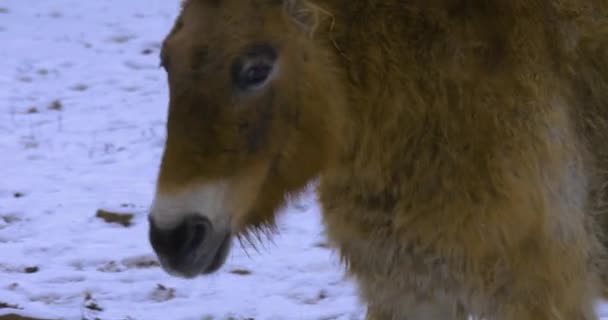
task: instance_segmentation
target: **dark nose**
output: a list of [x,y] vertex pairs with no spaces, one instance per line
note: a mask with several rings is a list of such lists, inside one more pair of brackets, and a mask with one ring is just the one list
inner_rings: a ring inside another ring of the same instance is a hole
[[193,259],[196,259],[196,253],[197,249],[202,247],[202,245],[211,233],[211,222],[206,218],[199,215],[190,215],[185,219],[176,227],[172,229],[161,229],[155,223],[153,218],[150,218],[150,227],[149,236],[152,247],[159,256],[167,261],[170,265],[177,266],[191,263]]

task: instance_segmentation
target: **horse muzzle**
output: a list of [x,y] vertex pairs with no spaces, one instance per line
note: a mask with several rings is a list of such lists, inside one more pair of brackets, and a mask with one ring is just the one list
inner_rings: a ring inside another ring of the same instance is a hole
[[158,226],[151,215],[149,219],[149,240],[160,261],[161,265],[166,272],[175,276],[186,278],[193,278],[199,275],[212,273],[218,270],[224,263],[230,250],[231,238],[231,232],[215,228],[210,220],[202,215],[191,214],[185,216],[181,222],[174,227],[166,229]]

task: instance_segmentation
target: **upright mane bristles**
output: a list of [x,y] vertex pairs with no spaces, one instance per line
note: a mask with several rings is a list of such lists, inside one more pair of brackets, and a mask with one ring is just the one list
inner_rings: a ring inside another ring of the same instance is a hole
[[332,20],[331,27],[329,28],[333,28],[333,23],[334,19],[332,13],[318,5],[306,0],[284,0],[283,4],[286,11],[295,23],[306,31],[311,38],[312,38],[324,19],[328,18]]
[[[292,18],[293,22],[299,26],[311,37],[313,36],[325,18],[328,18],[332,20],[330,29],[333,29],[334,19],[333,15],[326,9],[307,0],[283,0],[283,5],[288,16]],[[181,0],[181,7],[182,10],[195,0]]]

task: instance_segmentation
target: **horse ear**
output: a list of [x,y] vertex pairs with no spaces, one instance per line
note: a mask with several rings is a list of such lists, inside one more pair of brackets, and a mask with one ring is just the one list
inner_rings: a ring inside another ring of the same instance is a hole
[[292,20],[295,23],[300,27],[308,34],[312,37],[324,18],[331,17],[331,14],[326,10],[308,0],[284,0],[283,3],[285,9],[288,15]]

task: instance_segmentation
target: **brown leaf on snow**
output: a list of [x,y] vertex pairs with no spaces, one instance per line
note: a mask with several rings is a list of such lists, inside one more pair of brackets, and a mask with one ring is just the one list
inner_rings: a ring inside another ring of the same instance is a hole
[[24,268],[24,273],[33,274],[31,273],[36,273],[40,270],[38,266],[32,266]]
[[95,300],[90,292],[85,292],[85,298],[84,296],[85,303],[84,307],[90,310],[99,312],[103,311],[103,308],[99,306]]
[[0,271],[2,271],[8,273],[23,273],[30,274],[38,272],[41,269],[37,266],[9,266],[1,264],[0,265]]
[[150,298],[154,301],[158,302],[162,302],[170,300],[174,298],[175,298],[175,289],[166,287],[161,284],[158,284],[154,291],[150,294]]
[[245,269],[238,269],[238,268],[230,271],[231,274],[239,275],[243,276],[247,275],[251,275],[252,273],[252,271]]
[[29,107],[26,111],[26,113],[30,114],[34,114],[39,113],[39,111],[37,107],[33,106]]
[[98,304],[94,302],[89,302],[91,303],[87,303],[85,306],[87,309],[100,312],[101,311],[103,311],[103,307],[102,309]]
[[0,302],[0,309],[19,309],[21,308],[17,305],[7,303],[3,302]]
[[96,271],[111,273],[121,272],[125,269],[118,265],[116,261],[110,261],[98,267]]
[[63,109],[63,105],[61,101],[59,100],[53,100],[48,108],[51,110],[60,111]]
[[303,301],[305,304],[309,304],[313,305],[318,303],[323,300],[327,298],[328,294],[325,290],[321,290],[316,296],[312,298],[306,299]]
[[160,265],[159,261],[153,256],[142,256],[138,257],[134,257],[125,259],[122,261],[122,265],[128,268],[143,269],[157,267],[161,266]]
[[119,224],[125,227],[131,226],[133,218],[134,218],[134,214],[129,213],[125,213],[111,212],[103,209],[99,209],[96,214],[96,217],[100,218],[108,223],[114,223]]
[[46,319],[34,318],[22,316],[15,314],[8,314],[6,315],[0,316],[0,320],[49,320],[51,319]]

